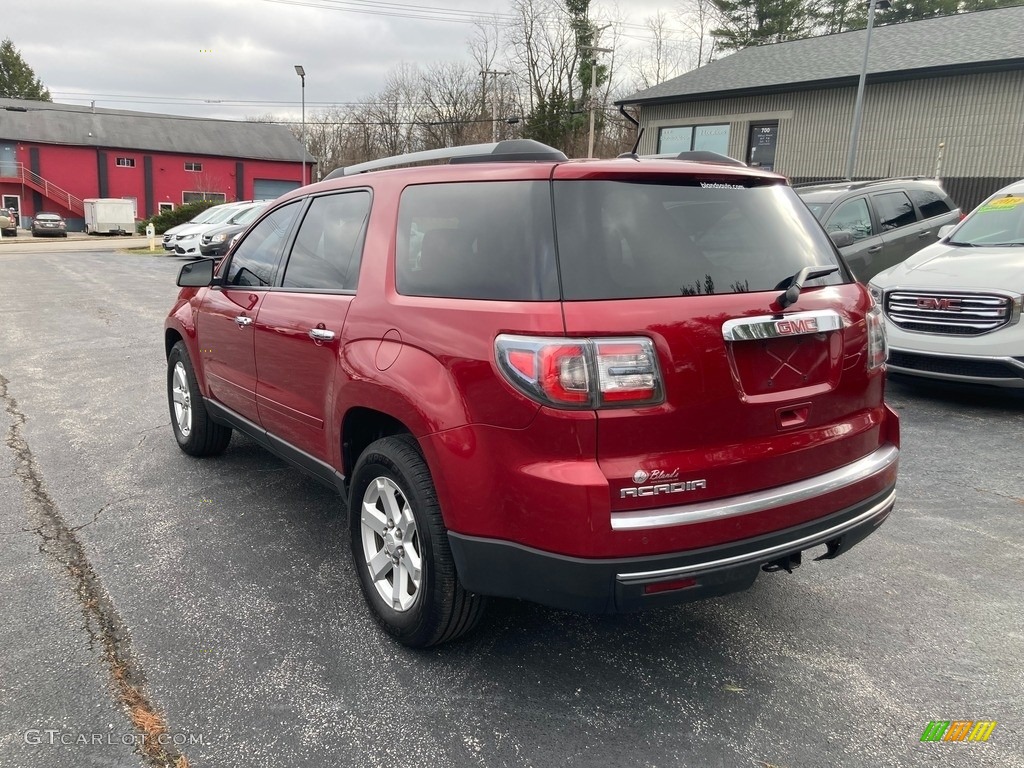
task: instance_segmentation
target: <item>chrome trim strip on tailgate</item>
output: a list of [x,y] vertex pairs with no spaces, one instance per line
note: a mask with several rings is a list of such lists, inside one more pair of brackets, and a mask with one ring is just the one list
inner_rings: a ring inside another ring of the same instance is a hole
[[744,341],[788,337],[840,330],[843,326],[843,318],[833,310],[815,310],[781,315],[770,315],[731,319],[724,322],[722,328],[723,338],[727,341]]
[[636,530],[690,524],[752,513],[808,500],[843,488],[882,472],[898,461],[899,449],[892,445],[887,445],[852,463],[815,477],[763,491],[754,492],[728,498],[672,507],[615,512],[611,513],[612,530]]
[[753,562],[762,562],[770,560],[777,555],[827,542],[868,521],[872,518],[887,513],[894,503],[896,491],[892,490],[886,497],[861,514],[829,529],[765,549],[716,560],[661,570],[636,573],[617,574],[616,578],[619,583],[633,583],[663,580],[703,571]]

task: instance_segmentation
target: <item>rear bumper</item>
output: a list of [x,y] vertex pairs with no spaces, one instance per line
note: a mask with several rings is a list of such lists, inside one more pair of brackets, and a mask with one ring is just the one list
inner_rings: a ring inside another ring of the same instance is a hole
[[589,613],[626,612],[648,607],[672,605],[749,589],[763,566],[828,543],[828,557],[838,556],[870,534],[886,519],[895,502],[894,484],[866,500],[828,516],[790,528],[744,540],[672,554],[631,558],[586,559],[564,556],[498,540],[449,533],[449,541],[463,587],[479,594],[523,599],[551,606]]

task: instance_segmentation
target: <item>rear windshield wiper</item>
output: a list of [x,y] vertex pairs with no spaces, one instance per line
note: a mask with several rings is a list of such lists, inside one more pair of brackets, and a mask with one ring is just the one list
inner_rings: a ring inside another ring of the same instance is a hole
[[796,302],[806,281],[827,276],[838,271],[839,266],[812,266],[803,268],[793,276],[781,282],[778,287],[788,284],[784,292],[777,297],[776,302],[780,309],[784,309]]

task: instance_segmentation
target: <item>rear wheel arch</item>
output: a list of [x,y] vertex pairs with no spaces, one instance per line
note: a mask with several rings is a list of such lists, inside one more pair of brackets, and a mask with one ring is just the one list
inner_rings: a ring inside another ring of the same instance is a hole
[[346,412],[342,421],[340,438],[341,442],[342,471],[345,476],[350,478],[358,460],[367,447],[376,441],[388,436],[408,435],[415,440],[409,427],[399,419],[381,411],[364,407],[353,407]]

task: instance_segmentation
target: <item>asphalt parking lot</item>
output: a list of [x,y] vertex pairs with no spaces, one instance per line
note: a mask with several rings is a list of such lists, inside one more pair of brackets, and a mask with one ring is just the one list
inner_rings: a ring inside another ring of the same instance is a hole
[[[879,532],[835,562],[806,564],[793,574],[765,574],[748,593],[667,610],[617,617],[582,616],[514,602],[493,602],[479,630],[460,642],[425,652],[405,650],[379,633],[363,605],[335,495],[238,436],[218,460],[195,460],[177,450],[168,422],[161,322],[175,295],[176,259],[98,251],[0,248],[0,690],[0,766],[211,766],[701,766],[789,768],[800,766],[1024,766],[1024,471],[1024,399],[919,389],[894,382],[888,398],[902,416],[903,448],[897,509]],[[931,720],[995,720],[998,724],[987,743],[921,743],[920,736]],[[137,729],[149,716],[164,717],[172,746],[160,753],[141,749]]]

